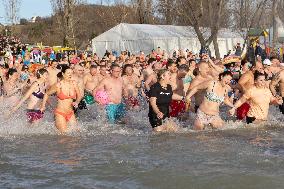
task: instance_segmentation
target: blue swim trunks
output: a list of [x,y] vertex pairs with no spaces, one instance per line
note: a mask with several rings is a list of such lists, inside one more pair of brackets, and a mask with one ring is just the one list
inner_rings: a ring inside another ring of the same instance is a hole
[[125,105],[121,103],[119,104],[109,104],[105,107],[106,109],[107,116],[109,123],[113,124],[118,120],[125,116]]

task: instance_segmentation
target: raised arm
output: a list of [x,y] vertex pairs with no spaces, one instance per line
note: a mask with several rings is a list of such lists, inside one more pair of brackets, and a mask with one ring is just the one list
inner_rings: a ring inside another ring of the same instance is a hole
[[18,110],[21,106],[32,94],[37,88],[38,84],[37,86],[37,82],[33,83],[32,85],[26,93],[22,98],[12,109],[10,114],[13,113]]
[[279,72],[281,73],[278,73],[274,76],[273,77],[271,82],[270,83],[269,87],[271,92],[273,96],[276,96],[277,94],[275,87],[276,89],[276,85],[278,85],[281,79],[282,76],[283,78],[283,72]]

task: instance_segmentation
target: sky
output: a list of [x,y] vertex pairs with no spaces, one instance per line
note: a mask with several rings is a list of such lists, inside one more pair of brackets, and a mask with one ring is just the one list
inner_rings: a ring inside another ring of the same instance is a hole
[[[19,18],[24,18],[29,19],[34,16],[38,16],[43,17],[49,16],[52,14],[52,10],[50,2],[50,0],[21,0],[20,12],[19,13]],[[6,23],[5,14],[5,8],[2,0],[0,0],[0,23]],[[95,3],[99,3],[102,1],[100,0],[85,0],[85,2],[95,4]]]

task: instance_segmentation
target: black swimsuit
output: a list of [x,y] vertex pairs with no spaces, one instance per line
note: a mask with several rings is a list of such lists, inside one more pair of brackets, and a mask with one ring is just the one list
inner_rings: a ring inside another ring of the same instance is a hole
[[167,85],[167,89],[164,89],[158,82],[151,86],[149,93],[149,97],[156,97],[156,104],[160,112],[162,112],[164,115],[165,116],[161,119],[158,118],[151,105],[149,105],[149,114],[148,112],[149,121],[152,127],[157,127],[162,125],[163,119],[169,117],[169,108],[172,98],[173,93],[171,85]]
[[[39,90],[36,92],[34,92],[31,94],[40,99],[43,99],[44,95],[44,94],[42,91],[41,93],[40,86],[38,83]],[[45,84],[44,85],[45,87]]]

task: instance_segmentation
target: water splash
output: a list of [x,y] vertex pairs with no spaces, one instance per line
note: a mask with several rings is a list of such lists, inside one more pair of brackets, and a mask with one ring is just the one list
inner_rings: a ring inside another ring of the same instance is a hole
[[[72,129],[66,134],[73,136],[91,136],[112,134],[131,135],[148,135],[153,133],[148,121],[148,104],[143,102],[140,110],[127,111],[126,118],[126,124],[121,124],[111,125],[107,123],[104,108],[97,105],[88,106],[88,109],[79,111],[77,118],[78,118],[78,129]],[[3,105],[0,109],[2,113],[0,116],[0,136],[23,135],[38,135],[42,134],[51,135],[57,135],[59,134],[54,125],[54,116],[51,108],[47,109],[44,115],[44,119],[38,123],[31,125],[27,122],[24,108],[18,110],[10,119],[6,120],[4,118],[4,114],[8,109]],[[228,130],[244,128],[258,128],[266,126],[271,127],[279,127],[283,126],[284,117],[277,107],[271,105],[268,121],[262,124],[255,125],[255,124],[246,125],[243,121],[238,121],[227,114],[227,108],[221,107],[221,116],[223,120],[226,120],[225,125],[221,130]],[[192,128],[195,117],[194,113],[190,112],[185,114],[186,120],[181,121],[172,117],[165,123],[170,124],[174,124],[178,126],[178,130],[177,133],[189,133],[194,132]],[[197,132],[203,132],[202,130]]]

